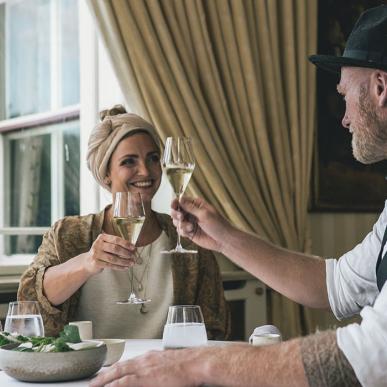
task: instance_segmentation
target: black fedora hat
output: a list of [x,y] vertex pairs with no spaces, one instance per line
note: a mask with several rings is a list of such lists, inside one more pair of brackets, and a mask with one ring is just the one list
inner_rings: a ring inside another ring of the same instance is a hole
[[318,55],[309,56],[309,60],[314,64],[321,68],[332,72],[339,73],[342,66],[375,68],[387,71],[387,5],[380,5],[380,6],[366,10],[359,18],[348,38],[344,52],[342,56]]

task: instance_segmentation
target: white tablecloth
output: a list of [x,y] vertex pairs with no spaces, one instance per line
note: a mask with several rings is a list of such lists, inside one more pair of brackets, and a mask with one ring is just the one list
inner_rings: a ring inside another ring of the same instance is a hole
[[[121,361],[138,356],[150,350],[162,350],[162,340],[127,340],[126,343],[124,352],[121,358]],[[78,381],[61,382],[51,383],[32,383],[22,382],[15,379],[7,375],[6,375],[4,371],[0,371],[0,387],[17,386],[27,386],[32,387],[40,385],[47,387],[59,386],[84,387],[88,386],[90,379],[85,379]],[[105,368],[104,366],[101,370],[103,371]]]

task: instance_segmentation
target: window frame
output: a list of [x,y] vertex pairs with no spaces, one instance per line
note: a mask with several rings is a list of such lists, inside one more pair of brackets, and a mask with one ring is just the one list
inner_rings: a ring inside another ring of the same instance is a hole
[[[6,187],[10,185],[9,167],[5,163],[10,160],[9,150],[7,146],[7,142],[16,139],[28,137],[32,135],[45,134],[49,134],[51,141],[50,157],[51,163],[50,173],[51,175],[51,223],[64,216],[64,186],[63,163],[63,132],[55,130],[51,125],[67,123],[70,125],[76,119],[79,123],[80,113],[80,106],[77,104],[52,112],[41,113],[0,121],[0,155],[2,155],[0,162],[0,187]],[[8,201],[6,189],[0,189],[0,208],[3,215],[0,218],[0,257],[4,256],[5,247],[4,236],[29,235],[43,235],[50,227],[16,227],[4,226],[9,223],[8,215],[5,206]],[[30,258],[34,254],[23,254],[26,258]],[[11,256],[16,256],[20,254],[14,254]],[[20,130],[26,130],[21,133]]]
[[[38,134],[50,134],[51,146],[50,152],[51,194],[51,223],[64,215],[64,193],[63,156],[63,132],[48,127],[51,125],[78,120],[81,135],[80,103],[71,106],[61,107],[61,81],[60,77],[61,65],[60,59],[61,55],[61,3],[57,0],[51,0],[49,5],[51,38],[50,43],[50,101],[48,111],[6,119],[7,109],[6,105],[9,98],[9,91],[10,87],[8,78],[6,74],[6,69],[9,64],[9,56],[5,55],[0,66],[4,66],[0,74],[4,80],[4,87],[0,95],[4,102],[1,112],[5,119],[0,121],[0,238],[0,260],[5,257],[5,251],[4,236],[17,235],[43,235],[50,227],[6,227],[9,223],[9,213],[5,207],[10,192],[5,187],[9,187],[11,166],[4,164],[9,162],[9,148],[6,143],[12,139],[26,137]],[[0,0],[4,23],[1,43],[5,53],[5,45],[8,40],[5,32],[9,30],[9,19],[7,15],[7,4],[13,1]],[[78,29],[81,25],[80,16],[78,13]],[[22,254],[28,259],[34,254]],[[9,257],[15,257],[21,254],[14,254]],[[79,47],[79,62],[81,51]],[[81,10],[78,3],[78,11]]]

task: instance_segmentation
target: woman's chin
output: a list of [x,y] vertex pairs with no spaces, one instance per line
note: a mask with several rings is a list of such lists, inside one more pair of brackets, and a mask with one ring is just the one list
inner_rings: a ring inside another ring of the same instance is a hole
[[156,193],[152,190],[148,189],[143,189],[133,188],[135,189],[131,189],[130,192],[140,193],[143,201],[145,205],[148,202],[150,202],[155,194]]

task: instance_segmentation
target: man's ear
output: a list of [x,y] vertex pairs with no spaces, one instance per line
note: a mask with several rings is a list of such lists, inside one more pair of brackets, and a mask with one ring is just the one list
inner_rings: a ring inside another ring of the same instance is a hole
[[377,101],[378,106],[381,107],[387,107],[387,71],[378,70],[374,71],[371,77],[372,85],[372,90]]

